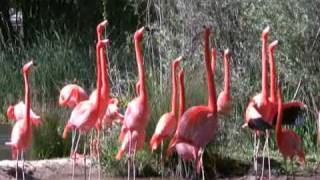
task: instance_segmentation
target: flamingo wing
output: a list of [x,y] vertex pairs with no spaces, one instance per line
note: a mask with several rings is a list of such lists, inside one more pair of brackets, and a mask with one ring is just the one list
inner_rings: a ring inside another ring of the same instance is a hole
[[90,116],[93,114],[93,108],[92,108],[94,105],[91,101],[87,100],[88,101],[83,101],[78,104],[73,110],[70,117],[69,122],[70,123],[74,125],[78,128],[82,127],[80,126],[85,126],[91,118]]
[[[292,101],[283,104],[283,116],[282,125],[302,125],[305,121],[305,119],[303,115],[305,108],[305,104],[301,102],[297,101]],[[273,120],[273,124],[275,125],[276,124],[277,114],[276,114]]]

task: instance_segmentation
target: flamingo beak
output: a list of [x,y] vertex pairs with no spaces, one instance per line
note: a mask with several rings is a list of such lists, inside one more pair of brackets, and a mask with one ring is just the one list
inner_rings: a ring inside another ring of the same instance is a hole
[[105,20],[101,22],[100,25],[105,27],[111,24],[107,21],[109,20]]
[[241,126],[243,128],[244,128],[248,127],[248,123],[246,123]]

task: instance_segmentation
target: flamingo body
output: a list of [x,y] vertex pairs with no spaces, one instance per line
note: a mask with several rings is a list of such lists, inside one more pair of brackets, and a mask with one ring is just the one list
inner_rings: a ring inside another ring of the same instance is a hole
[[[25,110],[26,106],[23,101],[20,101],[19,103],[13,106],[14,105],[11,105],[8,107],[7,114],[8,119],[15,121],[18,121],[24,119],[25,115]],[[30,108],[30,113],[31,123],[36,126],[39,126],[41,124],[41,120],[40,116],[39,116],[34,112]]]
[[157,149],[157,148],[163,139],[168,138],[168,137],[173,135],[177,126],[177,123],[176,118],[174,113],[170,112],[162,115],[158,122],[154,133],[150,141],[151,150],[153,151],[153,150]]
[[[127,131],[129,132],[125,134],[122,144],[117,154],[116,159],[119,160],[120,160],[125,152],[129,153],[127,154],[132,154],[136,152],[138,150],[143,148],[145,139],[145,131],[142,131],[141,133],[135,130],[133,131]],[[130,142],[131,144],[131,150],[130,147]],[[131,134],[131,138],[130,136]],[[130,148],[130,152],[129,150]]]

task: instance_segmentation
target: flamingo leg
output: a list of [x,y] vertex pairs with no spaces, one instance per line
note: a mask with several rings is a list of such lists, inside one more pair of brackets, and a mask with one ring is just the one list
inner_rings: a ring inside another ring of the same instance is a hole
[[161,147],[160,158],[161,166],[160,164],[161,168],[161,179],[163,179],[164,169],[163,152],[162,154],[163,150],[163,139],[161,142]]
[[259,137],[257,142],[257,134],[255,131],[254,136],[254,152],[253,156],[254,160],[254,164],[255,176],[257,176],[257,160],[259,149],[260,144],[260,140]]
[[24,152],[22,149],[21,153],[22,165],[22,172],[23,180],[25,180],[24,167]]
[[[93,139],[93,134],[91,131],[90,136],[90,140],[89,155],[91,157],[93,157],[93,143],[92,145]],[[91,175],[92,167],[92,163],[90,163],[89,168],[89,175],[88,179],[91,180]]]
[[136,174],[135,162],[136,148],[137,142],[136,140],[135,145],[133,151],[133,162],[132,160],[133,168],[133,180],[135,180]]
[[271,132],[267,131],[267,149],[268,163],[268,179],[270,180],[271,176],[271,165],[270,158],[269,147],[269,146],[268,142],[269,144],[268,140],[269,142],[270,133]]
[[75,153],[77,150],[81,135],[80,131],[78,137],[75,148],[72,152],[72,157],[73,161],[71,162],[73,162],[72,167],[73,165],[72,170],[72,180],[74,179],[75,169],[75,163],[76,157],[76,153]]
[[131,131],[130,130],[128,131],[130,138],[129,139],[129,143],[128,158],[128,178],[127,179],[129,180],[130,178],[130,173],[131,167],[130,169],[131,161]]
[[101,174],[101,170],[100,172],[101,167],[100,162],[100,153],[101,149],[100,142],[100,130],[98,130],[97,133],[97,151],[98,165],[98,176],[99,178],[98,179],[100,180]]
[[265,157],[264,156],[265,150],[267,146],[268,142],[268,130],[266,130],[266,135],[265,142],[262,153],[262,164],[261,168],[262,166],[261,170],[262,168],[261,173],[261,178],[259,179],[263,179],[264,175],[264,163]]
[[291,158],[290,162],[291,160],[291,173],[292,171],[291,176],[292,174],[292,179],[295,179],[295,177],[293,169],[293,160]]
[[201,148],[200,151],[200,164],[202,172],[202,179],[205,180],[205,173],[203,163],[203,159],[204,149]]
[[75,130],[73,131],[72,132],[72,143],[70,151],[70,155],[71,159],[73,154],[71,153],[73,153],[74,143],[76,137],[77,131]]
[[16,152],[16,180],[18,180],[18,168],[19,154],[19,150],[15,150]]
[[87,141],[86,143],[87,139],[87,133],[85,134],[84,145],[83,155],[84,157],[84,176],[85,180],[86,180],[86,147]]

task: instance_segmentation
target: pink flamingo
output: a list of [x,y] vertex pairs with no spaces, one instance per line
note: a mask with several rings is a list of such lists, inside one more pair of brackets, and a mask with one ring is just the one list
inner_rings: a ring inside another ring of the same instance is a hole
[[[164,114],[160,117],[153,135],[150,141],[150,147],[152,151],[152,152],[158,148],[159,144],[161,144],[161,158],[160,156],[161,162],[161,167],[162,169],[164,165],[163,162],[162,154],[163,148],[163,141],[168,138],[174,135],[176,128],[177,124],[176,109],[177,109],[176,104],[177,106],[176,97],[177,91],[176,86],[177,82],[177,78],[176,74],[179,63],[182,59],[182,55],[172,62],[172,68],[171,66],[172,76],[172,84],[171,105],[171,111]],[[163,176],[163,170],[162,172],[161,170],[162,174]]]
[[[245,119],[244,117],[245,122],[242,127],[248,126],[255,131],[254,136],[254,167],[257,172],[257,161],[256,161],[259,145],[260,139],[258,139],[258,142],[256,141],[258,133],[258,131],[266,131],[266,141],[264,146],[264,150],[267,144],[269,136],[269,132],[267,130],[272,128],[273,115],[276,111],[272,103],[269,102],[267,91],[267,41],[268,35],[270,28],[268,25],[263,31],[261,36],[262,44],[262,88],[261,92],[253,97],[248,104],[245,113]],[[264,167],[264,164],[261,166]],[[263,168],[262,171],[263,173]]]
[[198,173],[202,164],[202,156],[205,146],[209,141],[213,139],[218,127],[217,116],[217,111],[216,96],[215,87],[213,79],[213,75],[212,70],[210,66],[209,38],[210,32],[208,28],[205,28],[204,37],[204,51],[207,76],[208,86],[208,105],[204,105],[194,106],[188,109],[182,116],[180,120],[174,137],[171,141],[169,145],[169,150],[175,147],[177,143],[182,142],[186,142],[193,146],[196,157],[196,168]]
[[[121,130],[120,136],[119,138],[122,143],[122,147],[128,147],[126,148],[120,148],[116,157],[119,160],[122,156],[126,150],[130,158],[132,154],[134,159],[135,152],[140,149],[139,144],[143,144],[145,138],[144,137],[146,127],[147,127],[150,116],[150,107],[148,101],[146,84],[145,83],[144,62],[142,54],[141,42],[143,37],[143,33],[150,29],[147,27],[143,27],[135,32],[134,37],[134,41],[136,54],[136,58],[138,66],[139,78],[138,87],[139,89],[138,96],[131,101],[128,105],[124,117],[123,126]],[[128,161],[128,177],[130,177],[130,164]],[[135,170],[133,170],[134,174],[133,176],[135,177]],[[133,160],[133,169],[135,169],[134,164]],[[126,136],[129,136],[126,141]]]
[[11,146],[12,150],[12,158],[17,160],[16,169],[16,179],[18,179],[18,165],[19,153],[21,153],[22,162],[23,164],[22,169],[23,179],[25,179],[24,172],[24,151],[26,151],[29,147],[31,143],[32,139],[32,134],[31,121],[30,114],[31,104],[30,91],[28,75],[31,68],[33,64],[33,60],[24,65],[22,69],[24,78],[25,90],[25,100],[26,104],[25,109],[25,115],[23,119],[24,120],[21,120],[17,121],[13,127],[11,134],[11,141],[5,143],[6,145]]
[[[83,133],[87,134],[87,132],[95,126],[100,114],[101,94],[101,83],[99,77],[99,73],[101,77],[101,75],[99,58],[97,58],[97,78],[96,82],[97,86],[97,97],[94,102],[93,102],[89,100],[83,101],[76,105],[72,112],[69,120],[66,126],[65,127],[63,134],[63,138],[67,138],[67,134],[70,129],[76,129],[80,131],[80,134],[78,138],[76,147],[74,152],[76,152],[78,143],[80,139],[81,135],[81,133]],[[108,45],[109,41],[107,40],[102,40],[97,42],[96,49],[97,54],[99,53],[103,45]],[[73,177],[74,175],[74,164],[73,166]],[[85,150],[86,144],[85,142],[84,146],[84,150]],[[86,157],[84,151],[84,161]],[[86,170],[85,172],[85,177],[86,175]]]
[[158,122],[154,133],[150,141],[150,147],[152,151],[156,150],[159,145],[163,145],[163,140],[173,135],[175,131],[177,125],[176,112],[177,107],[176,106],[176,96],[177,92],[176,87],[177,80],[176,73],[179,63],[182,59],[182,56],[179,57],[173,61],[171,69],[172,71],[172,85],[171,106],[171,111],[162,115]]
[[71,108],[72,108],[78,104],[80,102],[88,99],[88,96],[85,90],[80,86],[76,84],[67,84],[67,85],[63,87],[60,91],[59,100],[59,105],[62,106],[67,106]]
[[[301,115],[302,111],[307,107],[304,102],[298,101],[292,101],[284,103],[283,104],[282,110],[283,112],[282,125],[293,124],[295,125],[303,123],[304,119]],[[277,48],[278,42],[277,40],[271,43],[268,48],[269,57],[270,77],[270,96],[269,101],[276,107],[277,107],[276,86],[277,78],[276,71],[276,67],[274,57],[274,50],[276,46]],[[273,121],[273,125],[277,124],[276,123],[277,115],[278,110],[274,115]]]
[[278,112],[276,126],[276,141],[278,148],[280,152],[283,156],[286,162],[287,157],[288,158],[292,161],[294,157],[294,156],[298,156],[300,165],[304,165],[305,163],[305,156],[302,147],[301,137],[292,130],[288,129],[282,129],[281,124],[283,112],[282,109],[283,106],[282,101],[282,96],[281,91],[279,86],[278,93]]
[[[23,120],[25,116],[25,112],[26,106],[23,101],[20,101],[18,104],[14,105],[10,105],[7,110],[7,115],[8,119],[12,120],[13,121]],[[33,112],[31,108],[30,110],[30,114],[31,122],[34,126],[38,127],[41,123],[41,119],[40,116]]]
[[218,113],[225,114],[229,113],[232,109],[231,97],[230,92],[230,87],[231,83],[230,78],[230,56],[229,49],[226,49],[224,53],[224,90],[220,93],[218,97],[217,102]]
[[[177,153],[181,159],[189,161],[190,160],[195,160],[197,155],[195,146],[187,142],[178,142],[175,147]],[[185,101],[184,82],[184,74],[183,70],[180,70],[179,75],[179,108],[178,121],[179,123],[180,119],[185,111]],[[179,161],[179,165],[181,162],[182,161]]]

